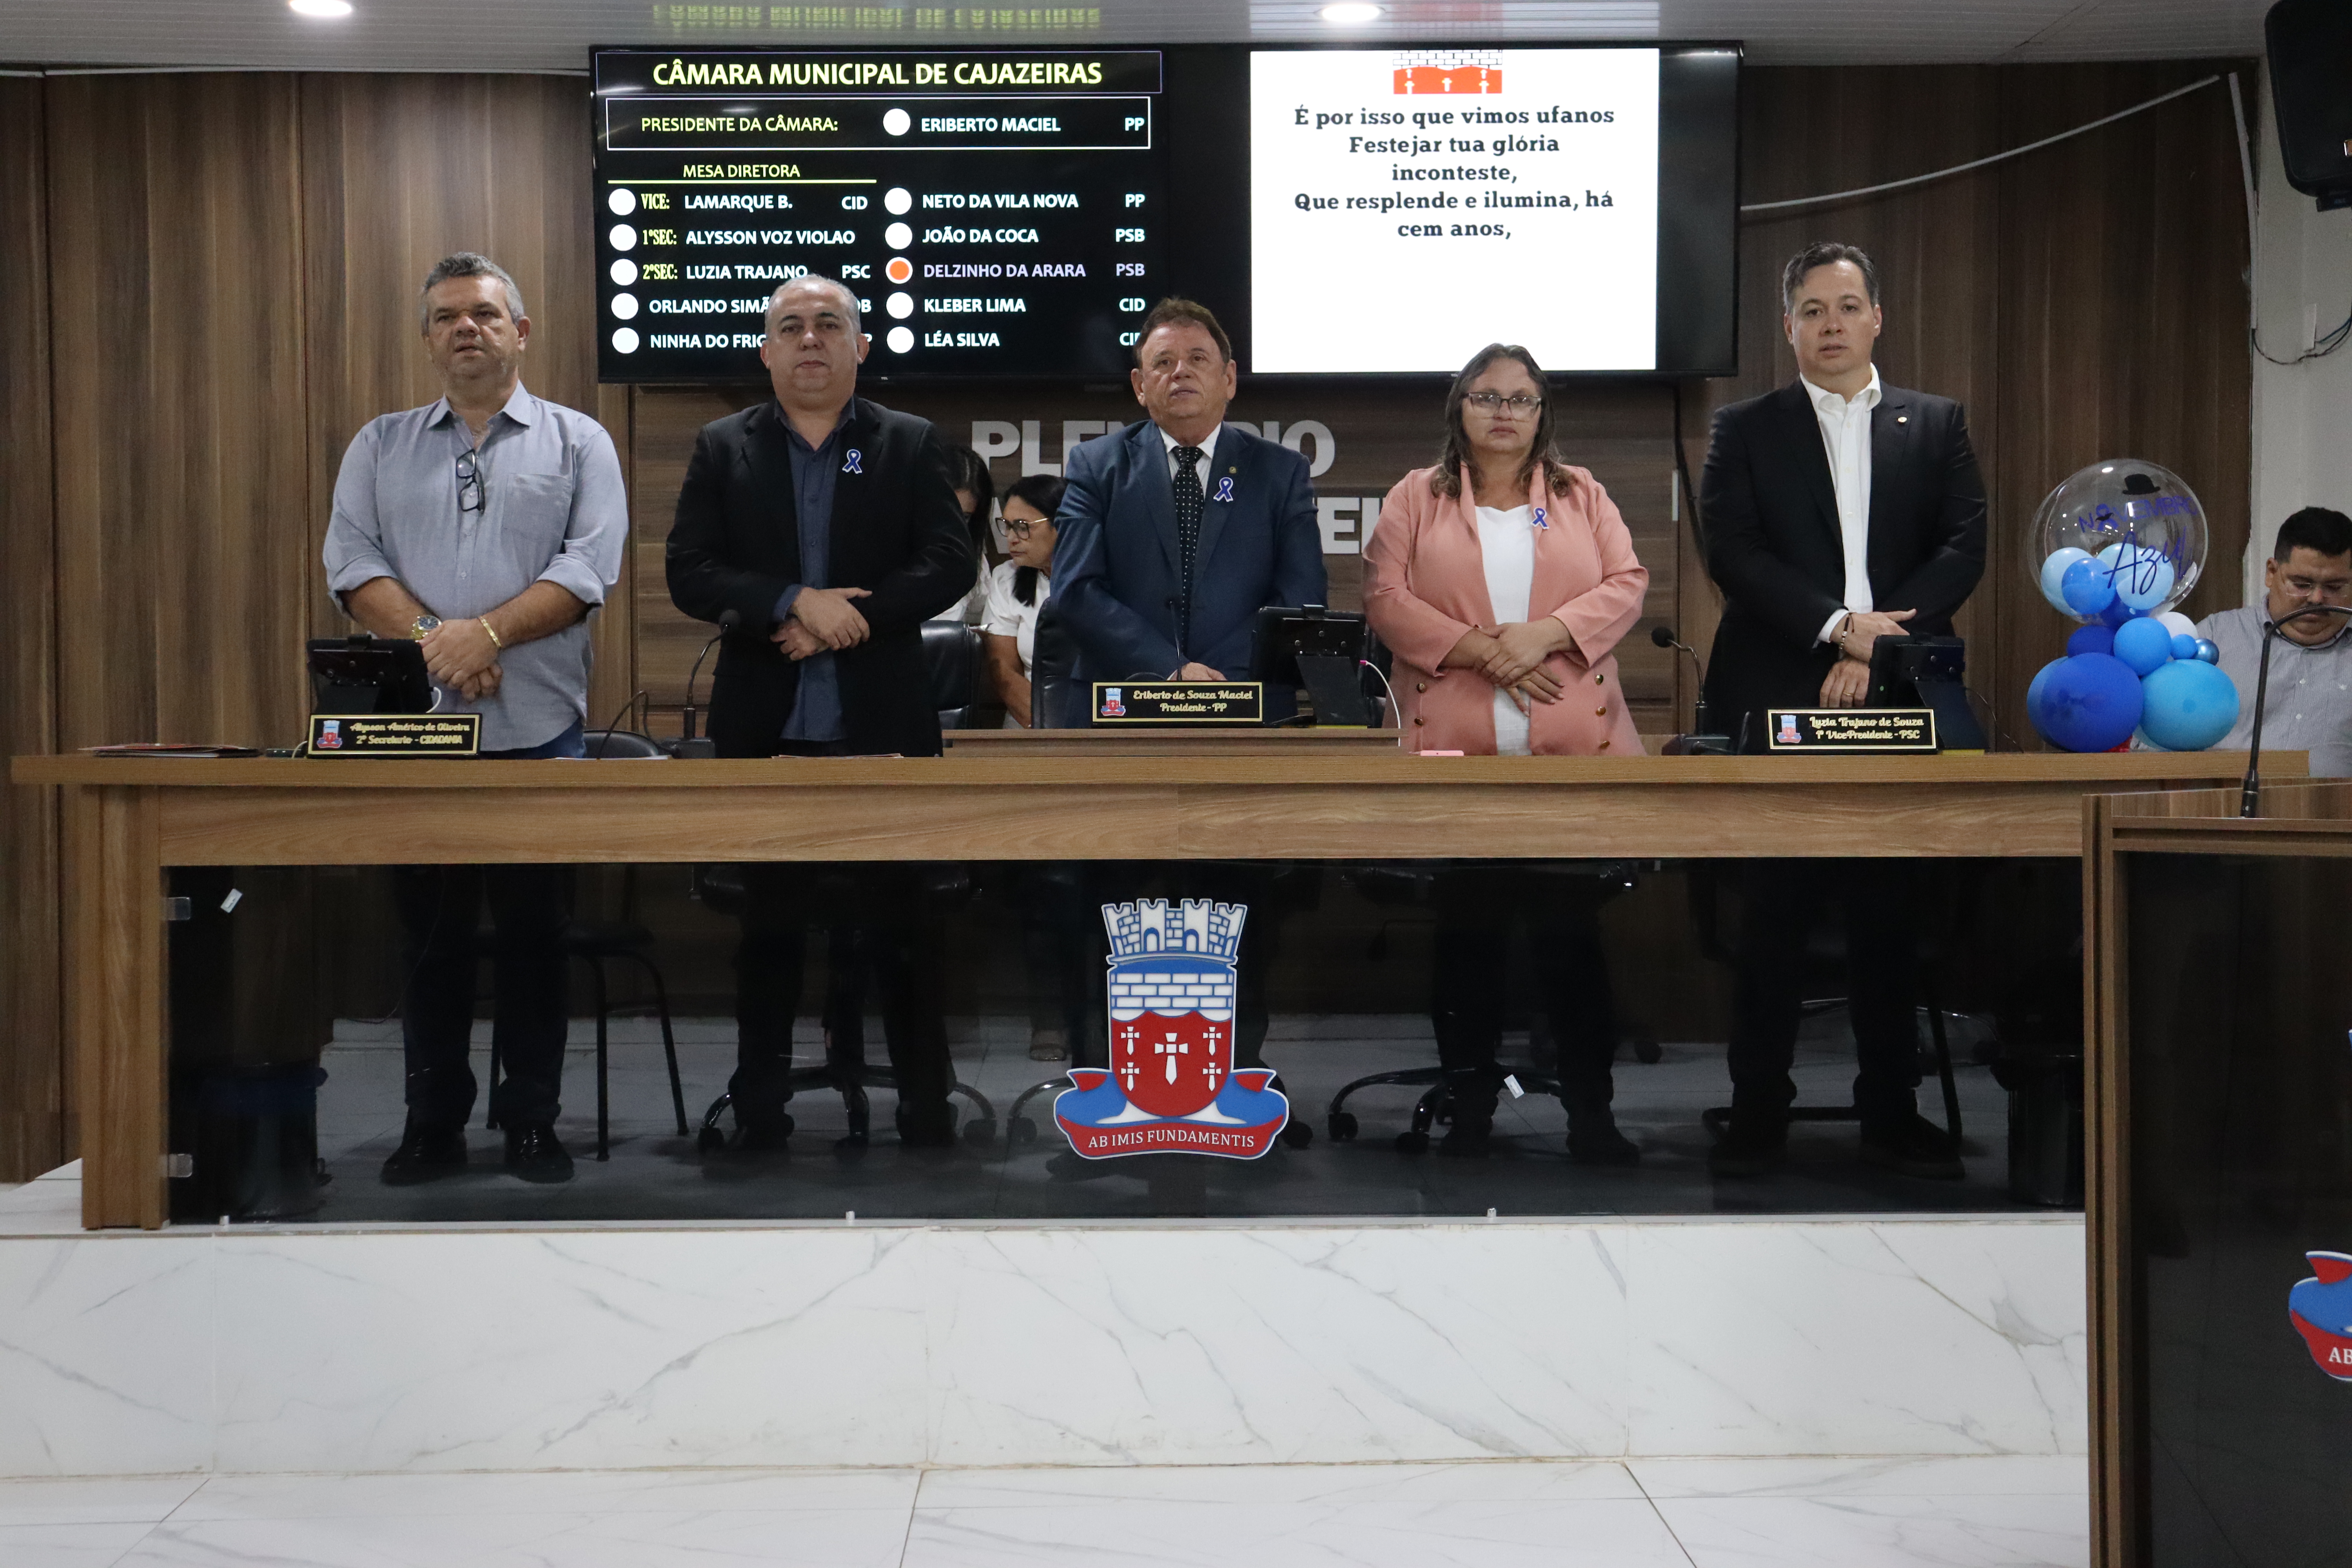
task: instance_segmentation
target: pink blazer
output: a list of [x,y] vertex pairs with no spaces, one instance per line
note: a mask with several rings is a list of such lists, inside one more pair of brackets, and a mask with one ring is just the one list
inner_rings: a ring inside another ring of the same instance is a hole
[[[1496,745],[1490,683],[1473,669],[1438,668],[1445,655],[1471,627],[1494,624],[1472,498],[1441,498],[1431,489],[1432,468],[1411,472],[1389,492],[1364,552],[1368,620],[1396,656],[1393,683],[1405,750],[1493,754]],[[1648,580],[1618,510],[1588,470],[1570,468],[1568,488],[1553,492],[1539,469],[1530,485],[1529,503],[1543,509],[1548,527],[1536,531],[1530,614],[1558,618],[1575,638],[1575,650],[1553,654],[1545,667],[1564,688],[1557,702],[1531,704],[1530,751],[1540,755],[1639,755],[1643,750],[1621,688],[1613,648],[1642,615]]]

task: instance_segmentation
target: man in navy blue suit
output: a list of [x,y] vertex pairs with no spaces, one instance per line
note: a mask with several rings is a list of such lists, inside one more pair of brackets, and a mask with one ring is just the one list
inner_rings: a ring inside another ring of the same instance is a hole
[[1144,319],[1130,383],[1149,418],[1069,453],[1052,577],[1057,616],[1076,643],[1077,683],[1139,679],[1246,679],[1255,616],[1261,607],[1326,603],[1327,585],[1312,488],[1303,456],[1222,418],[1235,391],[1237,369],[1227,335],[1206,307],[1170,298]]

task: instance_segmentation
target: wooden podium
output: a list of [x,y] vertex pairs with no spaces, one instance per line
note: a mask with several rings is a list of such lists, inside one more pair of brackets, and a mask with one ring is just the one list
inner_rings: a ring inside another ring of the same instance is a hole
[[2352,1279],[2326,1289],[2326,1254],[2352,1252],[2352,782],[2270,784],[2256,819],[2240,819],[2237,788],[2096,797],[2086,804],[2086,1122],[2092,1328],[2093,1560],[2099,1568],[2203,1568],[2207,1564],[2318,1565],[2352,1562],[2352,1497],[2344,1458],[2352,1447]]
[[[175,866],[451,863],[1268,858],[1914,857],[2074,857],[2082,852],[2084,797],[2122,790],[2176,790],[2232,779],[2243,763],[2230,754],[2014,754],[1900,757],[1441,758],[1308,743],[1278,751],[1185,755],[975,755],[962,748],[937,759],[574,762],[16,758],[16,783],[65,788],[65,1024],[79,1084],[86,1226],[159,1227],[166,1220],[163,868]],[[2282,776],[2301,773],[2304,759],[2291,752],[2264,759]]]

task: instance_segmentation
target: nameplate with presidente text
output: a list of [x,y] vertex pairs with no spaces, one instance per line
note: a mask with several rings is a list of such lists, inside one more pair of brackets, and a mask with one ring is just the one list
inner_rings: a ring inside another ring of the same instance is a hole
[[472,757],[478,754],[480,715],[473,712],[439,715],[311,715],[307,754],[311,757]]
[[1096,682],[1093,687],[1093,720],[1097,725],[1260,725],[1264,717],[1264,685],[1257,682]]
[[1768,744],[1771,752],[1820,752],[1828,753],[1891,752],[1933,753],[1939,750],[1933,710],[1926,708],[1769,710]]

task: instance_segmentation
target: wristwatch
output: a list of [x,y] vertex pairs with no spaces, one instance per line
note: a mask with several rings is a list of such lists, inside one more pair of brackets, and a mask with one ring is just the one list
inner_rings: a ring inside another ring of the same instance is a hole
[[420,641],[430,632],[439,627],[443,624],[438,617],[428,613],[417,616],[412,626],[412,632],[415,638]]

